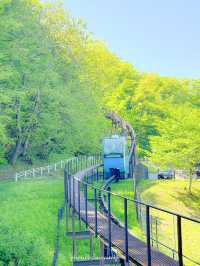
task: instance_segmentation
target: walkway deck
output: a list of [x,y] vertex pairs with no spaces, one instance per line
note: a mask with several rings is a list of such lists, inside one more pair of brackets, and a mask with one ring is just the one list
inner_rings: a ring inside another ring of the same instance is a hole
[[[135,237],[129,233],[128,236],[128,246],[129,260],[134,263],[144,266],[148,265],[147,256],[147,249],[146,244]],[[117,252],[118,256],[124,256],[125,252],[125,238],[124,229],[120,227],[113,222],[111,222],[111,236],[112,248]],[[178,262],[160,252],[153,249],[151,250],[152,264],[154,266],[179,266]],[[108,219],[107,215],[98,211],[97,214],[98,224],[97,222],[98,228],[98,235],[104,242],[108,243],[109,228],[108,227]],[[89,229],[94,232],[95,230],[95,208],[89,201],[87,205],[88,216],[87,220]],[[82,221],[86,222],[85,205],[85,198],[82,192],[80,195],[80,214]],[[79,209],[78,202],[78,184],[76,181],[74,186],[75,198],[74,197],[75,204],[75,209],[77,213]],[[73,175],[77,179],[82,180],[87,170],[85,170]],[[73,181],[71,184],[71,191],[73,191],[72,186]],[[73,192],[72,194],[72,203],[73,201]]]

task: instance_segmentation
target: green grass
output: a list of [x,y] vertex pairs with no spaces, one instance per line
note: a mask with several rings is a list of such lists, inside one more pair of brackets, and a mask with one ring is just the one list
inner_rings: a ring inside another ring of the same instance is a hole
[[[54,244],[56,231],[57,217],[57,209],[63,205],[63,178],[53,178],[43,178],[32,180],[17,182],[0,182],[0,189],[0,258],[3,260],[12,260],[15,256],[19,261],[19,265],[33,266],[38,265],[44,266],[51,265],[54,249]],[[57,265],[64,266],[72,265],[71,261],[72,249],[72,243],[71,239],[65,237],[65,219],[63,219],[61,224],[60,245],[60,250]],[[77,248],[78,252],[77,256],[84,257],[89,257],[89,241],[79,241]],[[94,244],[95,246],[99,245],[97,239]],[[77,222],[75,226],[79,226]],[[99,251],[99,248],[94,249]],[[95,255],[98,255],[96,251]]]
[[[144,235],[138,222],[136,217],[136,213],[135,209],[134,202],[130,200],[127,201],[128,217],[128,228],[130,232],[139,238],[143,240],[144,240]],[[130,199],[134,199],[133,186],[133,180],[128,179],[128,180],[119,181],[118,183],[113,183],[111,186],[111,192],[115,193],[121,196],[126,197]],[[114,216],[118,218],[123,224],[124,221],[124,199],[113,195],[111,195],[111,209]]]
[[[193,186],[193,191],[192,195],[189,195],[186,190],[187,182],[178,180],[176,181],[160,181],[142,180],[139,185],[140,196],[142,201],[173,211],[175,211],[181,214],[194,217],[200,217],[200,181],[194,181]],[[155,210],[151,210],[151,217],[154,222],[152,225],[152,235],[155,239],[155,220],[157,219],[158,225],[158,240],[168,246],[177,249],[176,226],[176,221],[171,215]],[[200,260],[199,246],[200,240],[200,224],[196,224],[183,219],[182,225],[183,237],[183,253],[194,260],[199,262]],[[111,185],[112,191],[121,195],[133,198],[133,180],[125,180]],[[141,228],[138,224],[133,206],[129,202],[128,209],[129,230],[135,235],[144,240],[144,235],[141,231]],[[111,205],[113,214],[123,222],[123,201],[119,198],[112,196],[111,199]],[[165,247],[159,247],[160,250],[171,256],[173,252],[169,252]],[[185,265],[194,265],[194,264],[185,259]]]
[[[140,192],[142,200],[146,202],[169,210],[174,211],[187,216],[196,218],[200,218],[200,181],[193,181],[193,190],[192,195],[188,194],[187,189],[187,181],[182,180],[154,181],[144,180],[139,184]],[[200,263],[199,242],[200,244],[200,224],[188,221],[184,219],[182,221],[183,243],[183,253],[187,256]],[[159,223],[159,233],[158,231],[159,240],[167,245],[172,247],[177,248],[176,227],[176,220],[170,215],[156,210],[152,210],[151,214],[154,219],[157,218]],[[188,260],[184,260],[186,265],[193,265]]]

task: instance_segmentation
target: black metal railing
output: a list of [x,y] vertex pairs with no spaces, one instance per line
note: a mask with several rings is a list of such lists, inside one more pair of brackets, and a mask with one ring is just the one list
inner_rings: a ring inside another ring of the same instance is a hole
[[[184,261],[190,259],[189,257],[184,255],[183,230],[182,228],[183,220],[191,223],[200,224],[200,220],[185,216],[175,212],[171,211],[149,204],[116,194],[111,191],[100,188],[91,183],[103,179],[103,169],[100,168],[101,160],[101,155],[96,156],[88,158],[89,157],[81,157],[81,163],[76,163],[72,162],[66,166],[65,173],[66,178],[65,183],[65,200],[72,204],[72,198],[76,198],[78,203],[74,202],[76,212],[77,212],[79,219],[84,221],[88,227],[91,227],[90,221],[92,221],[92,228],[94,231],[96,236],[104,234],[101,230],[103,224],[99,224],[98,213],[100,210],[98,204],[98,193],[100,192],[107,195],[107,208],[106,221],[108,226],[107,236],[109,253],[111,253],[113,245],[124,252],[126,262],[128,262],[132,256],[129,246],[129,237],[133,234],[131,231],[131,220],[134,216],[130,216],[130,212],[133,212],[134,205],[139,205],[143,207],[145,211],[146,222],[145,238],[140,238],[145,242],[146,250],[144,255],[148,266],[153,265],[155,259],[152,253],[156,249],[152,245],[152,239],[155,240],[151,234],[151,216],[153,211],[157,211],[175,217],[176,221],[176,229],[177,249],[174,251],[177,253],[177,257],[173,261],[179,263],[173,265],[181,265],[179,266],[187,265]],[[115,215],[115,210],[112,206],[115,200],[118,202],[122,209],[121,214],[122,217],[121,222],[123,225],[123,245],[114,243],[112,236],[112,228],[111,224],[112,220],[112,215]],[[71,193],[72,191],[72,180],[75,187],[77,188],[74,193],[78,193],[77,197]],[[191,261],[196,265],[200,265],[197,261],[198,253],[195,258],[191,258]],[[81,171],[87,167],[87,169],[80,175],[74,175],[77,171]],[[167,253],[163,258],[163,263],[168,260],[169,254]],[[91,213],[94,214],[91,219]],[[80,201],[84,200],[84,204]],[[173,250],[175,248],[168,247]]]

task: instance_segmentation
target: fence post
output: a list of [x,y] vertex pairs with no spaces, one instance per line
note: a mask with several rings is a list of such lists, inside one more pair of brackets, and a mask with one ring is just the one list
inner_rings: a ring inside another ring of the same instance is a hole
[[72,193],[71,188],[71,175],[68,175],[69,187],[69,205],[71,208],[72,204],[71,206],[72,201],[72,197],[71,194],[72,194],[71,191]]
[[182,245],[182,229],[181,220],[181,216],[177,215],[177,230],[178,246],[178,252],[179,266],[183,266],[183,260]]
[[85,214],[86,228],[88,227],[88,217],[87,202],[87,184],[84,184],[84,188],[85,192],[84,190],[85,194]]
[[147,204],[146,206],[146,236],[147,248],[147,252],[148,266],[151,266],[151,243],[150,228],[150,208]]
[[68,186],[67,181],[67,170],[65,166],[64,173],[64,190],[65,204],[65,206],[68,199],[67,192],[68,194],[68,189],[67,184]]
[[80,159],[80,172],[82,169],[82,160],[83,158],[81,154]]
[[15,180],[17,183],[18,179],[18,173],[16,173],[15,176]]
[[98,183],[99,170],[98,166],[96,169],[96,180]]
[[112,248],[111,237],[111,211],[110,196],[111,196],[110,193],[110,187],[108,187],[108,194],[107,192],[108,200],[108,232],[109,248],[109,255],[111,258],[111,253],[112,249],[110,248]]
[[40,167],[40,175],[43,176],[43,167]]
[[127,264],[129,261],[128,245],[128,224],[127,209],[127,198],[124,198],[124,228],[125,232],[124,230],[125,236],[125,258]]
[[80,209],[80,182],[78,179],[78,210],[79,222],[81,220]]
[[97,225],[98,227],[97,222],[97,191],[95,187],[94,190],[94,194],[95,208],[95,235],[97,238],[98,230]]

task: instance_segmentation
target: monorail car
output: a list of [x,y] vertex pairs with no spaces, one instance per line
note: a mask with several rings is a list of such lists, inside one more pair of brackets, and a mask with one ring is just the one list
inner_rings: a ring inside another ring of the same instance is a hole
[[128,146],[126,142],[126,136],[113,135],[110,137],[105,137],[103,141],[103,156],[104,172],[104,176],[106,179],[110,177],[114,174],[116,175],[117,174],[120,179],[123,179],[128,177],[129,171],[129,167],[128,156],[129,158],[128,150]]

